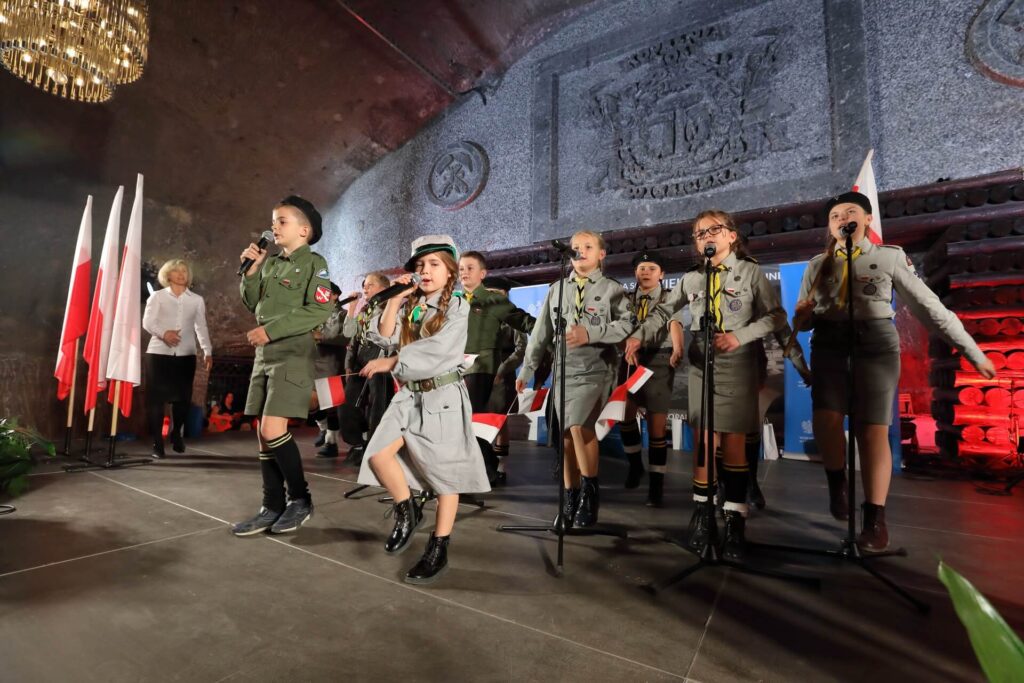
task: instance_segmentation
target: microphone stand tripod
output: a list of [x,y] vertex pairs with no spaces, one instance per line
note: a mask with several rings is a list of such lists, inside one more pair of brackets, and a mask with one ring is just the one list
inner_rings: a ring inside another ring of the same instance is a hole
[[656,594],[684,580],[701,569],[722,565],[744,573],[796,581],[816,586],[820,585],[820,580],[812,577],[805,577],[723,560],[719,553],[717,525],[715,520],[716,508],[714,500],[719,487],[715,463],[714,428],[714,370],[715,364],[714,333],[718,331],[712,308],[712,275],[714,267],[710,261],[716,250],[714,245],[708,245],[705,249],[705,305],[701,323],[704,351],[699,428],[697,439],[697,467],[707,467],[708,499],[705,509],[705,523],[708,530],[708,540],[701,548],[693,549],[685,541],[667,540],[697,555],[698,562],[667,578],[644,586],[649,593]]
[[[628,536],[626,530],[614,529],[597,525],[581,528],[566,528],[566,522],[563,518],[565,503],[564,470],[565,466],[565,440],[562,425],[565,415],[566,331],[566,322],[563,314],[567,259],[567,251],[559,248],[559,244],[554,244],[560,251],[558,298],[559,306],[555,308],[556,323],[554,332],[555,354],[558,359],[558,370],[552,377],[554,390],[556,381],[559,399],[559,410],[556,422],[558,431],[556,446],[558,457],[558,512],[553,524],[543,525],[498,525],[497,530],[501,532],[531,532],[536,531],[557,534],[557,560],[555,570],[555,576],[562,576],[564,572],[564,539],[566,535],[577,536],[606,535],[624,539]],[[549,435],[553,430],[554,425],[549,425]]]
[[869,561],[880,558],[894,556],[907,557],[907,551],[903,548],[868,554],[862,553],[856,542],[856,489],[855,444],[857,421],[854,384],[856,379],[856,353],[853,284],[854,280],[854,260],[852,256],[854,230],[844,230],[847,268],[846,296],[848,316],[847,351],[847,398],[848,432],[846,458],[848,494],[848,509],[847,532],[837,549],[820,549],[770,544],[747,544],[766,550],[775,550],[834,558],[852,563],[869,573],[907,601],[921,614],[929,614],[930,605],[918,599],[894,581],[870,565]]

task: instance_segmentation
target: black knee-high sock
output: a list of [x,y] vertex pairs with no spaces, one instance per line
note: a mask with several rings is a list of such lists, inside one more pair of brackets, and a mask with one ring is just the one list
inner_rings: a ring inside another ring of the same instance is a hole
[[702,481],[695,478],[693,480],[693,497],[696,502],[707,502],[709,494],[708,482],[705,480]]
[[285,505],[285,496],[284,477],[276,461],[273,451],[266,450],[259,453],[259,459],[263,481],[263,507],[278,513],[283,512]]
[[505,467],[504,459],[509,455],[509,446],[507,443],[503,444],[494,443],[493,450],[497,460],[497,468],[499,472],[505,472]]
[[652,434],[649,441],[648,458],[649,465],[651,472],[663,474],[666,470],[667,464],[667,443],[664,435],[660,435],[656,436]]
[[745,445],[745,451],[750,477],[756,480],[760,455],[761,435],[759,431],[746,434]]
[[187,418],[188,409],[189,405],[189,401],[172,402],[172,423],[171,434],[177,433],[180,437],[184,435],[184,428]]
[[293,500],[305,499],[309,501],[310,495],[307,483],[304,476],[300,453],[298,447],[290,433],[285,434],[267,443],[273,452],[274,457],[287,484],[289,498]]
[[632,465],[642,465],[641,453],[642,451],[642,444],[641,435],[635,421],[625,421],[619,425],[620,431],[624,451]]
[[722,469],[721,477],[724,487],[725,501],[724,506],[725,510],[737,511],[746,516],[747,510],[746,502],[749,470],[746,464],[736,465],[725,463]]

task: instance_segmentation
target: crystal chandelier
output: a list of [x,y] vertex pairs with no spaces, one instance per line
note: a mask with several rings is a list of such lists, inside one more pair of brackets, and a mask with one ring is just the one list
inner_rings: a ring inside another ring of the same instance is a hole
[[148,0],[0,0],[0,60],[5,68],[20,78],[49,93],[81,102],[102,102],[110,99],[116,86],[135,81],[141,76],[148,57]]

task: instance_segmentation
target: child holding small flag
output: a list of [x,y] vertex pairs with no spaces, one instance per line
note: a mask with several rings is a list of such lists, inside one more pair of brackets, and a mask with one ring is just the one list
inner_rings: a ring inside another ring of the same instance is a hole
[[256,516],[231,527],[236,536],[246,536],[268,531],[275,534],[295,531],[313,514],[313,507],[298,447],[287,428],[289,418],[307,418],[312,389],[315,341],[310,333],[330,316],[333,309],[326,259],[309,248],[322,237],[321,215],[309,201],[294,195],[281,200],[273,211],[273,235],[281,252],[267,259],[267,251],[252,243],[240,256],[240,260],[252,259],[253,264],[242,277],[240,288],[243,304],[256,315],[259,326],[247,333],[247,339],[255,348],[255,357],[244,414],[261,416],[258,434],[260,463],[263,480],[263,504]]
[[532,379],[554,337],[559,318],[563,318],[566,325],[565,415],[558,414],[561,405],[560,364],[556,354],[554,372],[555,391],[550,398],[554,408],[547,413],[556,416],[557,426],[552,421],[549,433],[561,435],[564,445],[563,484],[566,490],[565,505],[554,521],[556,525],[588,527],[597,523],[599,510],[598,442],[595,430],[597,419],[613,385],[619,362],[618,345],[632,330],[625,292],[620,283],[603,275],[601,268],[606,252],[603,238],[593,231],[579,231],[572,236],[571,247],[576,253],[572,261],[573,271],[564,281],[564,299],[558,303],[559,283],[553,283],[548,291],[530,337],[523,366],[516,383],[517,392],[521,393]]
[[[711,305],[715,359],[714,394],[714,434],[724,454],[724,464],[720,479],[724,487],[726,528],[722,545],[722,556],[725,561],[742,562],[745,558],[745,527],[747,491],[749,471],[745,453],[745,435],[758,429],[756,341],[786,325],[786,315],[777,295],[753,258],[745,253],[732,217],[723,211],[707,210],[698,214],[693,224],[693,236],[697,254],[703,254],[706,246],[714,245],[715,253],[711,258],[713,298]],[[705,265],[701,256],[701,262],[690,270],[626,343],[626,358],[635,363],[642,342],[656,334],[683,305],[690,304],[693,336],[688,353],[690,364],[688,415],[691,424],[699,425],[704,356],[702,322],[705,310]],[[710,530],[707,526],[710,485],[707,466],[698,468],[695,452],[693,492],[696,505],[690,524],[688,544],[695,550],[701,550],[709,542]]]
[[[448,235],[428,235],[415,240],[405,269],[420,274],[420,283],[389,299],[383,309],[370,323],[367,339],[385,349],[398,349],[398,355],[367,361],[360,374],[367,377],[389,372],[403,385],[390,404],[366,447],[367,457],[360,472],[359,484],[383,485],[393,497],[395,524],[385,544],[385,551],[393,555],[405,550],[422,519],[421,509],[411,495],[410,487],[437,493],[436,525],[421,559],[404,577],[407,583],[426,584],[434,581],[447,569],[447,551],[456,516],[459,494],[490,491],[482,456],[473,429],[472,404],[462,375],[470,364],[464,353],[467,338],[469,306],[464,298],[453,296],[458,274],[457,249]],[[398,277],[397,283],[410,284],[411,274]]]

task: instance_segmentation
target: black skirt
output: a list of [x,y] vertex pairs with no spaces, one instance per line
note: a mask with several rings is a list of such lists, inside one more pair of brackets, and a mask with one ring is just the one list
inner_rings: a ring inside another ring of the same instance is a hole
[[150,353],[146,353],[146,394],[149,401],[161,404],[166,403],[191,401],[193,384],[196,367],[196,355],[175,356]]

